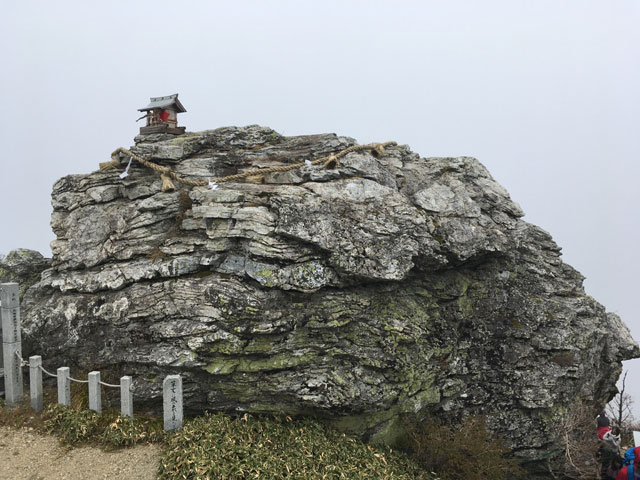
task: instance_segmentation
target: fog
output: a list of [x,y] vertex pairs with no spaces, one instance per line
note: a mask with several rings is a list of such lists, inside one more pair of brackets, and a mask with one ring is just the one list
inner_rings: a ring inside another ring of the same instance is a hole
[[[0,254],[18,247],[36,249],[48,256],[53,235],[49,226],[51,186],[62,175],[94,171],[118,145],[128,147],[139,129],[137,109],[146,106],[150,97],[178,93],[188,112],[179,117],[190,132],[232,125],[262,124],[286,135],[333,132],[355,138],[360,143],[394,140],[425,156],[474,156],[482,162],[526,212],[525,219],[549,231],[563,250],[563,260],[583,273],[587,292],[622,317],[636,338],[640,338],[640,297],[637,293],[639,226],[637,220],[640,139],[637,119],[640,108],[640,4],[636,1],[541,0],[429,1],[216,2],[196,1],[78,2],[4,1],[0,4],[0,87],[3,97],[0,125]],[[640,362],[625,363],[633,396],[640,397]]]

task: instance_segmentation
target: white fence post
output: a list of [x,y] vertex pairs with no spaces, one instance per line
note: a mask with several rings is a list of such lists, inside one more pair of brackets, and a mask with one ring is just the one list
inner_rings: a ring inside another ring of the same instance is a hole
[[[5,397],[6,405],[16,405],[23,396],[23,381],[21,359],[21,334],[18,283],[2,283],[0,287],[0,308],[2,332],[2,354],[4,367]],[[183,424],[183,394],[182,379],[180,375],[168,375],[163,382],[163,401],[164,429],[170,431],[178,430]],[[29,377],[31,406],[37,413],[43,409],[42,356],[36,355],[29,358]],[[133,418],[132,376],[123,376],[120,380],[121,402],[121,416]],[[61,366],[57,371],[58,404],[71,406],[70,389],[70,368]],[[88,374],[89,394],[89,409],[101,413],[101,384],[99,371],[93,371]]]
[[101,389],[100,380],[101,376],[99,371],[93,371],[88,374],[89,401],[89,409],[93,410],[99,413],[101,412]]
[[19,287],[17,283],[2,283],[0,286],[0,313],[2,325],[3,360],[4,368],[5,398],[7,405],[15,405],[19,402],[23,395],[23,380],[21,362],[16,353],[21,356],[21,332],[20,317],[19,294]]
[[132,380],[132,376],[123,376],[120,380],[121,409],[121,417],[128,417],[133,419],[133,403]]
[[70,396],[70,371],[69,367],[61,367],[57,369],[57,376],[58,398],[58,403],[64,405],[69,406],[71,405]]
[[29,356],[29,368],[30,394],[31,406],[36,412],[40,412],[43,407],[43,389],[41,365],[42,365],[42,360],[41,356]]
[[171,431],[177,430],[182,427],[183,421],[183,397],[182,380],[180,375],[168,375],[163,382],[163,402],[164,430]]

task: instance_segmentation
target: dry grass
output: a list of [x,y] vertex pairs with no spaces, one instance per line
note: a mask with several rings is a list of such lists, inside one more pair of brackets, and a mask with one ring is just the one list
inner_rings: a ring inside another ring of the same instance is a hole
[[510,457],[510,451],[504,444],[502,439],[491,435],[486,429],[486,419],[481,416],[473,416],[465,419],[463,425],[453,426],[432,418],[428,418],[418,425],[409,425],[410,448],[413,458],[427,470],[437,473],[441,478],[448,480],[498,480],[517,477],[523,473],[518,462]]

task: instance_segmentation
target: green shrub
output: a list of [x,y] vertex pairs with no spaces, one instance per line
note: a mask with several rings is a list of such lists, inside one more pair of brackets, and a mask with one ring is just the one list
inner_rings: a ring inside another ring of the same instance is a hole
[[246,416],[235,419],[223,414],[206,414],[185,423],[183,428],[168,438],[168,447],[161,461],[159,479],[211,480],[280,479],[377,479],[400,480],[428,479],[432,478],[411,461],[406,455],[386,449],[375,449],[348,436],[328,428],[313,420],[269,419]]
[[44,413],[45,419],[44,425],[48,432],[56,434],[64,444],[72,445],[82,441],[86,441],[92,437],[97,429],[100,418],[99,414],[91,410],[87,410],[77,411],[71,408],[58,404],[54,404],[47,407]]
[[139,419],[137,418],[133,420],[128,417],[121,417],[119,416],[104,429],[101,443],[106,446],[113,447],[123,447],[132,446],[138,443],[163,441],[165,434],[162,425],[158,419]]
[[504,444],[501,438],[493,437],[486,431],[486,420],[483,416],[467,417],[464,424],[454,427],[450,426],[432,418],[427,419],[418,426],[408,426],[410,446],[413,458],[429,471],[435,472],[445,480],[501,480],[509,476],[517,476],[522,474],[522,470],[516,460],[508,457],[510,451]]
[[91,410],[78,410],[58,404],[51,404],[43,410],[44,426],[46,432],[55,434],[62,443],[70,445],[88,442],[114,448],[130,446],[140,443],[159,442],[163,440],[165,436],[162,426],[162,420],[144,416],[136,416],[132,421],[129,417],[121,418],[116,410],[108,410],[98,413]]

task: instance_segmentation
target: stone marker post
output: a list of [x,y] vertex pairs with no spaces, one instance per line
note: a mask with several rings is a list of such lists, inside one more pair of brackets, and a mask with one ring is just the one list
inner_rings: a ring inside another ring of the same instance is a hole
[[168,375],[163,382],[163,403],[164,425],[164,429],[168,431],[175,431],[182,427],[183,421],[183,399],[182,380],[180,375]]
[[18,283],[2,283],[0,286],[0,311],[2,327],[3,360],[4,368],[5,398],[7,405],[15,405],[19,402],[23,395],[23,380],[21,362],[16,353],[21,356],[21,333]]
[[42,372],[40,368],[42,364],[42,360],[41,356],[29,356],[29,368],[30,394],[31,406],[36,412],[40,412],[43,407],[43,393]]
[[99,371],[93,371],[88,374],[89,403],[89,409],[93,410],[99,413],[101,412],[101,389],[100,380],[101,376]]
[[63,405],[70,406],[70,371],[69,367],[61,367],[57,369],[57,376],[58,398],[58,403]]
[[132,380],[132,376],[123,376],[120,380],[121,402],[121,416],[123,417],[127,416],[133,420],[133,403]]

